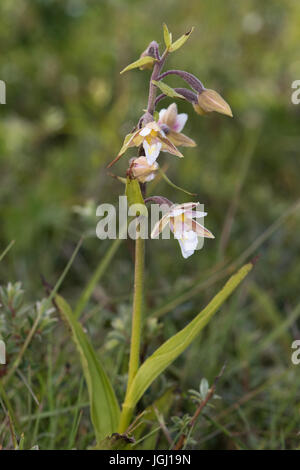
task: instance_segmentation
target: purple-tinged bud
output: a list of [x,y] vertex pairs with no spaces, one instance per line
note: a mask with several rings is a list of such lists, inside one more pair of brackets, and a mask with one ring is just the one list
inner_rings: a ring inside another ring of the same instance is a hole
[[146,157],[142,156],[140,157],[131,159],[130,162],[130,168],[129,170],[132,176],[136,179],[141,183],[144,183],[152,181],[155,177],[159,167],[157,163],[155,161],[151,166],[148,162]]
[[[152,57],[157,60],[161,59],[160,58],[158,45],[156,41],[152,41],[148,46],[144,52],[143,51],[139,58],[148,57]],[[140,67],[141,70],[150,69],[150,70],[153,68],[154,62],[152,63],[150,62]]]

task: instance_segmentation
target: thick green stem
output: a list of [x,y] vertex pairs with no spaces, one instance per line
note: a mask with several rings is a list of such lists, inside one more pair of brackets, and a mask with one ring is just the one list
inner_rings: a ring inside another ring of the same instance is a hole
[[144,262],[145,240],[141,238],[136,239],[135,256],[135,263],[134,286],[133,312],[132,317],[132,329],[131,340],[130,357],[129,366],[128,387],[131,385],[132,381],[136,374],[139,364],[140,342],[141,333],[142,311],[143,296],[144,276]]
[[131,339],[130,352],[129,367],[127,389],[120,420],[119,431],[121,433],[125,432],[128,427],[134,410],[126,405],[126,400],[130,387],[139,367],[140,346],[141,340],[142,312],[144,281],[144,269],[145,247],[145,240],[140,237],[136,239],[135,250],[135,263],[134,286],[134,292],[133,307],[132,320]]

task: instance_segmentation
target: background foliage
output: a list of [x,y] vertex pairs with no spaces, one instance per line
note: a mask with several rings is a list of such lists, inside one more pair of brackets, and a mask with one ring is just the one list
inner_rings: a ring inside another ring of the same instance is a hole
[[[52,286],[58,280],[81,235],[87,236],[60,291],[73,304],[112,242],[96,240],[94,207],[103,202],[115,202],[124,189],[122,184],[107,176],[105,165],[115,157],[126,133],[131,130],[145,107],[149,72],[132,71],[120,76],[120,70],[137,58],[152,39],[163,43],[162,24],[165,20],[176,38],[194,25],[196,29],[187,44],[169,59],[168,66],[192,71],[208,87],[218,90],[231,105],[235,118],[231,120],[219,115],[200,118],[187,103],[178,102],[180,112],[189,112],[189,119],[185,130],[198,144],[197,149],[186,149],[182,162],[164,153],[161,162],[169,166],[168,175],[175,183],[196,193],[208,212],[206,223],[217,239],[205,242],[205,249],[186,261],[181,256],[176,241],[154,241],[147,244],[147,317],[144,356],[184,325],[207,303],[223,282],[219,277],[210,276],[242,255],[262,255],[253,273],[188,351],[150,390],[143,401],[145,406],[173,385],[173,404],[165,413],[165,420],[172,433],[178,417],[195,412],[195,406],[187,390],[197,389],[203,376],[211,383],[226,360],[228,366],[218,386],[219,399],[200,419],[188,447],[193,448],[297,448],[299,444],[299,375],[297,367],[291,364],[291,342],[299,336],[299,211],[291,209],[299,197],[299,107],[291,103],[291,83],[300,77],[299,45],[300,3],[292,0],[199,1],[75,0],[2,0],[0,6],[0,78],[7,84],[7,104],[0,107],[1,213],[0,243],[2,252],[11,240],[17,241],[0,265],[1,286],[20,281],[25,294],[16,285],[14,295],[24,298],[20,314],[23,320],[15,320],[11,309],[2,304],[0,332],[9,344],[9,361],[13,361],[20,347],[17,339],[27,333],[35,307],[33,302],[46,296],[41,276]],[[63,325],[47,318],[44,329],[35,335],[20,367],[7,389],[27,447],[38,445],[42,448],[85,448],[93,442],[93,436],[86,405],[87,395],[75,350]],[[119,398],[124,394],[133,267],[133,246],[131,241],[125,241],[112,261],[82,317],[82,321],[110,372]],[[152,191],[176,202],[185,202],[191,198],[158,181]],[[1,409],[0,438],[4,447],[11,445],[7,419]],[[168,448],[164,435],[158,432],[154,437],[143,441],[141,446]],[[126,170],[127,156],[112,170],[121,175]],[[182,86],[171,76],[167,82],[172,86]],[[183,293],[184,297],[173,305],[167,305]],[[2,376],[8,372],[0,365]]]

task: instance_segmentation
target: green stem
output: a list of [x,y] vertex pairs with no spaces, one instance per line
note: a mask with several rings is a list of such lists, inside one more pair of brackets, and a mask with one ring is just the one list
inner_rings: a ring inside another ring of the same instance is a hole
[[144,278],[145,240],[140,237],[136,239],[135,250],[135,264],[134,287],[134,294],[132,319],[131,340],[129,365],[128,380],[125,400],[123,404],[119,427],[119,432],[121,433],[125,432],[128,427],[134,410],[126,405],[126,401],[130,387],[139,367],[139,361],[141,337],[142,313]]
[[[123,433],[127,430],[131,420],[134,409],[128,401],[128,398],[131,385],[138,370],[139,364],[140,347],[141,339],[142,309],[144,281],[144,269],[145,247],[145,240],[139,237],[136,241],[135,250],[135,265],[134,288],[131,340],[128,379],[127,388],[124,402],[122,406],[122,410],[120,418],[119,429],[119,433]],[[166,49],[159,61],[155,63],[151,77],[149,87],[149,91],[147,109],[148,113],[153,114],[155,110],[155,103],[157,87],[151,82],[157,79],[163,67],[168,54],[168,49]]]

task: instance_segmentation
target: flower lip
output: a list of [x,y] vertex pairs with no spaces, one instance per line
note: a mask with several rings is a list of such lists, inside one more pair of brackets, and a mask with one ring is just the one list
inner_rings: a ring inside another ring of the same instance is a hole
[[150,144],[145,140],[144,139],[143,145],[148,163],[151,165],[155,162],[158,157],[162,146],[161,142],[157,142]]
[[192,231],[186,231],[182,234],[174,233],[174,237],[178,240],[181,250],[182,254],[185,259],[189,257],[193,254],[197,247],[198,243],[198,238],[196,233]]

